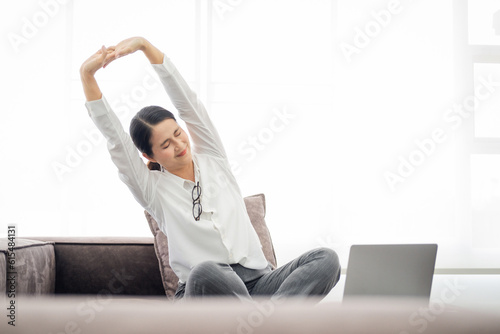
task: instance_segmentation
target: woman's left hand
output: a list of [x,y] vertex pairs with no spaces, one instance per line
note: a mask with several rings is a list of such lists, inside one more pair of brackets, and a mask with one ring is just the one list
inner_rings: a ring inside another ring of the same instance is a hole
[[139,50],[143,50],[147,41],[142,37],[132,37],[122,41],[115,46],[108,47],[108,56],[106,57],[106,61],[103,66],[104,68],[108,65],[113,61],[119,58],[133,53]]

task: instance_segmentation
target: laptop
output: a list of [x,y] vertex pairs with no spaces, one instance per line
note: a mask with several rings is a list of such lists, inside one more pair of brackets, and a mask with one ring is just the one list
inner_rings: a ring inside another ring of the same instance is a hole
[[344,293],[344,300],[354,297],[367,297],[371,296],[384,297],[419,297],[428,301],[430,296],[437,252],[437,244],[390,244],[386,245],[352,245],[350,249]]

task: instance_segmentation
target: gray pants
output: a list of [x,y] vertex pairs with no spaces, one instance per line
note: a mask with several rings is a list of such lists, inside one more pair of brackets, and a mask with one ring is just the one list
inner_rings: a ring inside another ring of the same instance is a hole
[[317,248],[306,253],[275,270],[271,270],[270,266],[261,270],[252,270],[237,264],[230,265],[208,261],[200,263],[193,268],[185,284],[180,284],[175,294],[176,298],[189,297],[216,296],[232,296],[240,298],[250,298],[250,296],[326,296],[339,280],[341,270],[339,261],[336,252],[328,248]]

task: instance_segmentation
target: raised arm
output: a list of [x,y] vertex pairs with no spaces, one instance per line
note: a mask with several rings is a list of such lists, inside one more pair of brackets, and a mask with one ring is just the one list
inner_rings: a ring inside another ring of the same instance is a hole
[[185,122],[194,144],[193,151],[200,154],[207,154],[225,159],[228,162],[223,144],[218,132],[202,102],[198,98],[195,92],[189,86],[170,59],[165,56],[162,64],[152,64],[159,77],[170,99],[178,111],[181,119]]
[[98,100],[102,98],[102,94],[95,78],[95,74],[99,69],[103,67],[106,62],[106,58],[108,57],[108,51],[104,45],[102,48],[86,60],[81,66],[80,71],[80,75],[84,91],[85,96],[87,101],[91,101]]
[[[95,78],[95,73],[116,58],[116,47],[107,48],[103,46],[102,48],[86,60],[82,65],[80,69],[80,74],[84,92],[87,102],[85,104],[90,116],[94,123],[106,139],[109,152],[114,163],[118,169],[120,178],[129,188],[138,202],[147,209],[151,203],[151,200],[154,196],[155,182],[155,176],[151,174],[139,155],[135,146],[130,137],[124,130],[120,121],[107,102],[100,89]],[[153,52],[150,56],[155,60]]]

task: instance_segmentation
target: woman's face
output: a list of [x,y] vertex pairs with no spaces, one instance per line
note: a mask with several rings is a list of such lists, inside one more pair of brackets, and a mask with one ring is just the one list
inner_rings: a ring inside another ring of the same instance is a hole
[[153,157],[148,157],[145,153],[144,155],[149,161],[157,162],[170,172],[175,174],[175,172],[183,169],[192,162],[190,143],[187,133],[179,126],[175,120],[171,119],[166,119],[161,122],[153,126],[152,133],[150,140],[152,147]]

